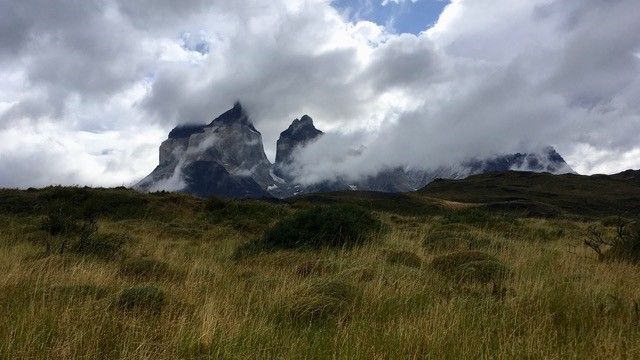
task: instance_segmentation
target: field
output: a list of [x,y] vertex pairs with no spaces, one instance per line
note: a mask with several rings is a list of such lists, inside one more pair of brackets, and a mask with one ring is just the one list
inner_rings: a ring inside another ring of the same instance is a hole
[[[394,196],[359,193],[312,196],[288,202],[202,200],[175,194],[140,194],[124,189],[51,188],[40,190],[0,190],[0,335],[0,359],[282,359],[464,359],[640,359],[640,270],[632,261],[601,261],[584,242],[589,226],[596,224],[612,235],[611,218],[618,209],[610,207],[583,216],[562,203],[551,204],[562,213],[544,217],[507,212],[481,206],[488,199],[468,199],[421,193]],[[370,228],[361,242],[341,246],[316,246],[294,242],[248,252],[239,251],[260,240],[280,222],[304,213],[324,219],[319,209],[341,209],[340,217],[367,212],[378,226]],[[474,261],[460,273],[451,254]],[[53,231],[64,221],[74,223],[78,229]]]

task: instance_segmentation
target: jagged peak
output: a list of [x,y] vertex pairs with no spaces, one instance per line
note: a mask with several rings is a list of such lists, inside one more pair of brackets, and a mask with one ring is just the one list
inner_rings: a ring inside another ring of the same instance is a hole
[[281,137],[294,137],[298,134],[304,133],[306,137],[315,137],[324,133],[316,128],[311,117],[305,114],[302,118],[293,120],[293,121],[287,129],[281,133]]
[[247,113],[239,101],[236,101],[233,107],[225,112],[221,115],[213,120],[208,126],[212,126],[218,124],[231,124],[236,122],[249,124],[253,127],[250,121],[249,117]]
[[191,135],[204,132],[207,127],[212,127],[216,125],[230,125],[236,123],[247,125],[253,131],[258,132],[256,128],[253,125],[247,113],[239,101],[236,101],[231,109],[228,110],[216,118],[210,123],[207,125],[194,124],[180,125],[171,130],[169,134],[169,139],[174,139],[189,138]]

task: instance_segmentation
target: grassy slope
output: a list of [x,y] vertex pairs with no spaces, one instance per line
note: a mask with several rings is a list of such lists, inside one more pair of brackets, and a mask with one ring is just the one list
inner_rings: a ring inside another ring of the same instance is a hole
[[428,185],[417,193],[442,199],[470,203],[483,203],[498,208],[510,203],[516,206],[546,209],[550,210],[554,209],[571,214],[585,216],[594,216],[621,215],[631,217],[636,217],[640,215],[640,182],[631,180],[622,176],[610,176],[598,175],[594,176],[568,175],[557,176],[548,174],[521,172],[508,172],[473,176],[462,180],[439,180]]
[[[181,195],[140,195],[129,191],[52,188],[40,191],[1,191],[0,196],[0,321],[0,358],[121,358],[125,359],[222,358],[340,358],[347,359],[420,358],[449,359],[472,358],[640,358],[640,318],[635,306],[640,299],[638,267],[627,264],[602,264],[580,243],[588,223],[564,219],[523,219],[487,214],[417,194],[399,198],[373,194],[335,194],[297,200],[288,205],[257,202],[232,203],[223,208],[207,212],[202,201]],[[349,202],[372,208],[389,229],[372,243],[350,250],[280,251],[238,261],[231,260],[234,250],[281,218],[309,206],[309,202]],[[167,264],[171,270],[161,276],[132,277],[121,271],[121,260],[102,260],[72,255],[41,256],[43,250],[33,239],[43,235],[37,231],[38,218],[51,206],[63,207],[69,211],[100,213],[100,232],[128,233],[133,239],[125,248],[127,258],[149,257]],[[493,295],[489,285],[459,285],[428,266],[433,257],[469,246],[498,256],[511,270],[504,296]],[[315,304],[314,290],[335,283],[349,285],[356,294],[337,315],[315,322],[290,315],[301,302]],[[153,284],[165,292],[168,300],[161,313],[121,310],[113,306],[121,290],[136,284]],[[389,252],[401,250],[414,254],[423,262],[417,267],[389,260]],[[444,234],[449,238],[444,247],[423,247],[423,241]]]

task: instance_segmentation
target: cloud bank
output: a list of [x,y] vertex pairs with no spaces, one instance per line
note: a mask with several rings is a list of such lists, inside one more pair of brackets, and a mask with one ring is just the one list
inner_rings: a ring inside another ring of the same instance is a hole
[[219,1],[96,0],[22,1],[0,0],[0,186],[24,187],[57,184],[122,185],[142,178],[157,164],[157,148],[171,127],[179,124],[205,123],[240,98],[263,135],[268,155],[273,157],[277,135],[295,118],[307,112],[328,135],[297,154],[297,173],[304,182],[341,176],[358,177],[395,165],[433,167],[491,154],[533,150],[548,145],[556,146],[573,168],[582,173],[611,172],[640,167],[638,137],[640,129],[640,24],[637,20],[640,4],[634,0],[453,0],[435,25],[419,34],[396,34],[383,26],[365,21],[351,22],[327,0]]

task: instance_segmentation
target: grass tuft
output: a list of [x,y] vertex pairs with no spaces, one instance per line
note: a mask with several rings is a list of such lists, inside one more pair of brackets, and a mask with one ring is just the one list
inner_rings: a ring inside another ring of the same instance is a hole
[[418,268],[422,266],[422,260],[419,256],[412,252],[403,250],[389,250],[385,252],[385,258],[387,263],[396,265],[400,265],[414,268]]
[[136,279],[155,280],[168,279],[172,278],[175,274],[167,263],[151,258],[142,258],[125,259],[120,265],[119,273],[124,276]]
[[349,309],[353,308],[360,296],[359,290],[353,284],[338,280],[318,280],[302,287],[293,292],[290,303],[286,305],[288,315],[294,320],[304,321],[325,320],[331,318],[344,318]]
[[138,286],[134,286],[123,290],[119,295],[116,301],[117,308],[124,310],[137,310],[146,311],[157,314],[161,312],[166,302],[166,294],[160,289],[151,285],[140,285]]

